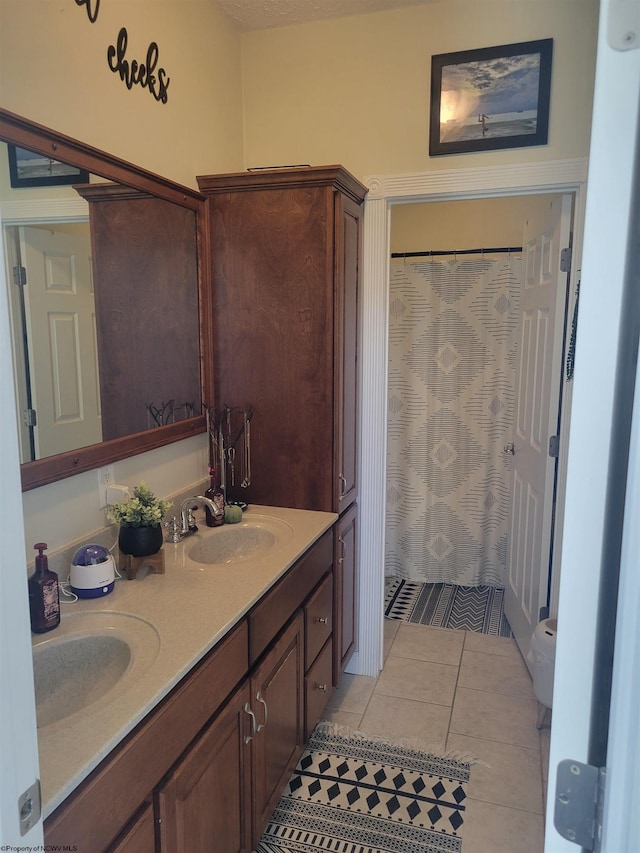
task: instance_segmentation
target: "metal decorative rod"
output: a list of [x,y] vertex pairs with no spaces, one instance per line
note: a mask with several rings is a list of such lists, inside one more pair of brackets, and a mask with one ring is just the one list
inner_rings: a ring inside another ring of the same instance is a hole
[[391,258],[438,257],[436,256],[483,254],[512,253],[518,253],[522,252],[522,246],[517,247],[499,247],[457,250],[437,250],[414,252],[395,252],[391,253]]

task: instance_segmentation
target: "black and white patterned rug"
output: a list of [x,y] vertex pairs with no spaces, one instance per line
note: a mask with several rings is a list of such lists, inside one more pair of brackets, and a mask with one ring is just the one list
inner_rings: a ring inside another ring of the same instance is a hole
[[511,637],[512,633],[503,611],[504,588],[488,586],[468,587],[442,583],[425,583],[408,581],[394,577],[386,579],[385,600],[385,617],[392,619],[439,627],[471,631],[503,637]]
[[470,768],[467,763],[426,753],[414,748],[377,739],[322,721],[316,728],[254,853],[307,853],[319,850],[341,853],[461,853],[466,791]]

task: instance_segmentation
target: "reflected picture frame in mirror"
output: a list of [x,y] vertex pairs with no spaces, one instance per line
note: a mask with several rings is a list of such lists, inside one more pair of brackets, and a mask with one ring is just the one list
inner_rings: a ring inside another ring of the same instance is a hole
[[[197,281],[197,318],[190,326],[190,333],[198,336],[198,346],[193,357],[198,359],[198,365],[188,365],[199,373],[199,399],[195,401],[192,417],[190,411],[181,413],[181,419],[171,423],[162,423],[163,416],[150,418],[151,428],[137,429],[133,432],[22,464],[21,471],[23,492],[31,489],[202,433],[206,430],[205,416],[200,413],[202,401],[212,399],[211,330],[211,304],[208,247],[207,209],[204,197],[197,191],[180,185],[93,147],[34,123],[8,111],[0,109],[0,140],[70,164],[83,171],[120,187],[121,194],[161,207],[166,202],[193,212],[195,221],[195,258],[192,265]],[[158,337],[162,340],[167,311],[157,317]],[[154,413],[158,414],[158,405],[166,403],[153,398]],[[180,299],[179,281],[175,281],[177,303]]]
[[59,161],[51,157],[43,157],[31,151],[12,144],[8,144],[8,154],[10,182],[12,188],[27,188],[70,185],[89,181],[89,175],[86,171]]

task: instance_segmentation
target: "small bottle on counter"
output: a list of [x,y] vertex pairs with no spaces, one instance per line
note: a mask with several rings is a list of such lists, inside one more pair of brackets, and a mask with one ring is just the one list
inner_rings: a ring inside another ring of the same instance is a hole
[[44,552],[48,547],[46,543],[38,543],[33,547],[39,552],[35,559],[35,572],[29,577],[28,582],[31,629],[34,633],[44,633],[57,627],[60,622],[60,609],[58,575],[48,568],[48,559]]
[[205,493],[205,497],[211,499],[218,509],[219,512],[217,517],[210,511],[208,507],[205,507],[206,524],[210,527],[220,526],[224,523],[225,501],[224,492],[221,487],[217,472],[217,468],[209,468],[210,480],[210,486]]

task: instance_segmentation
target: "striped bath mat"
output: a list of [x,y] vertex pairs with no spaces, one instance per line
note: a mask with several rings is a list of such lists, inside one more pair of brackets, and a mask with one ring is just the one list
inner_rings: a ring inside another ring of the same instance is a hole
[[392,577],[386,579],[385,614],[386,618],[439,627],[472,631],[502,637],[511,637],[512,633],[503,611],[504,588],[488,586],[468,587],[442,583],[420,583]]

